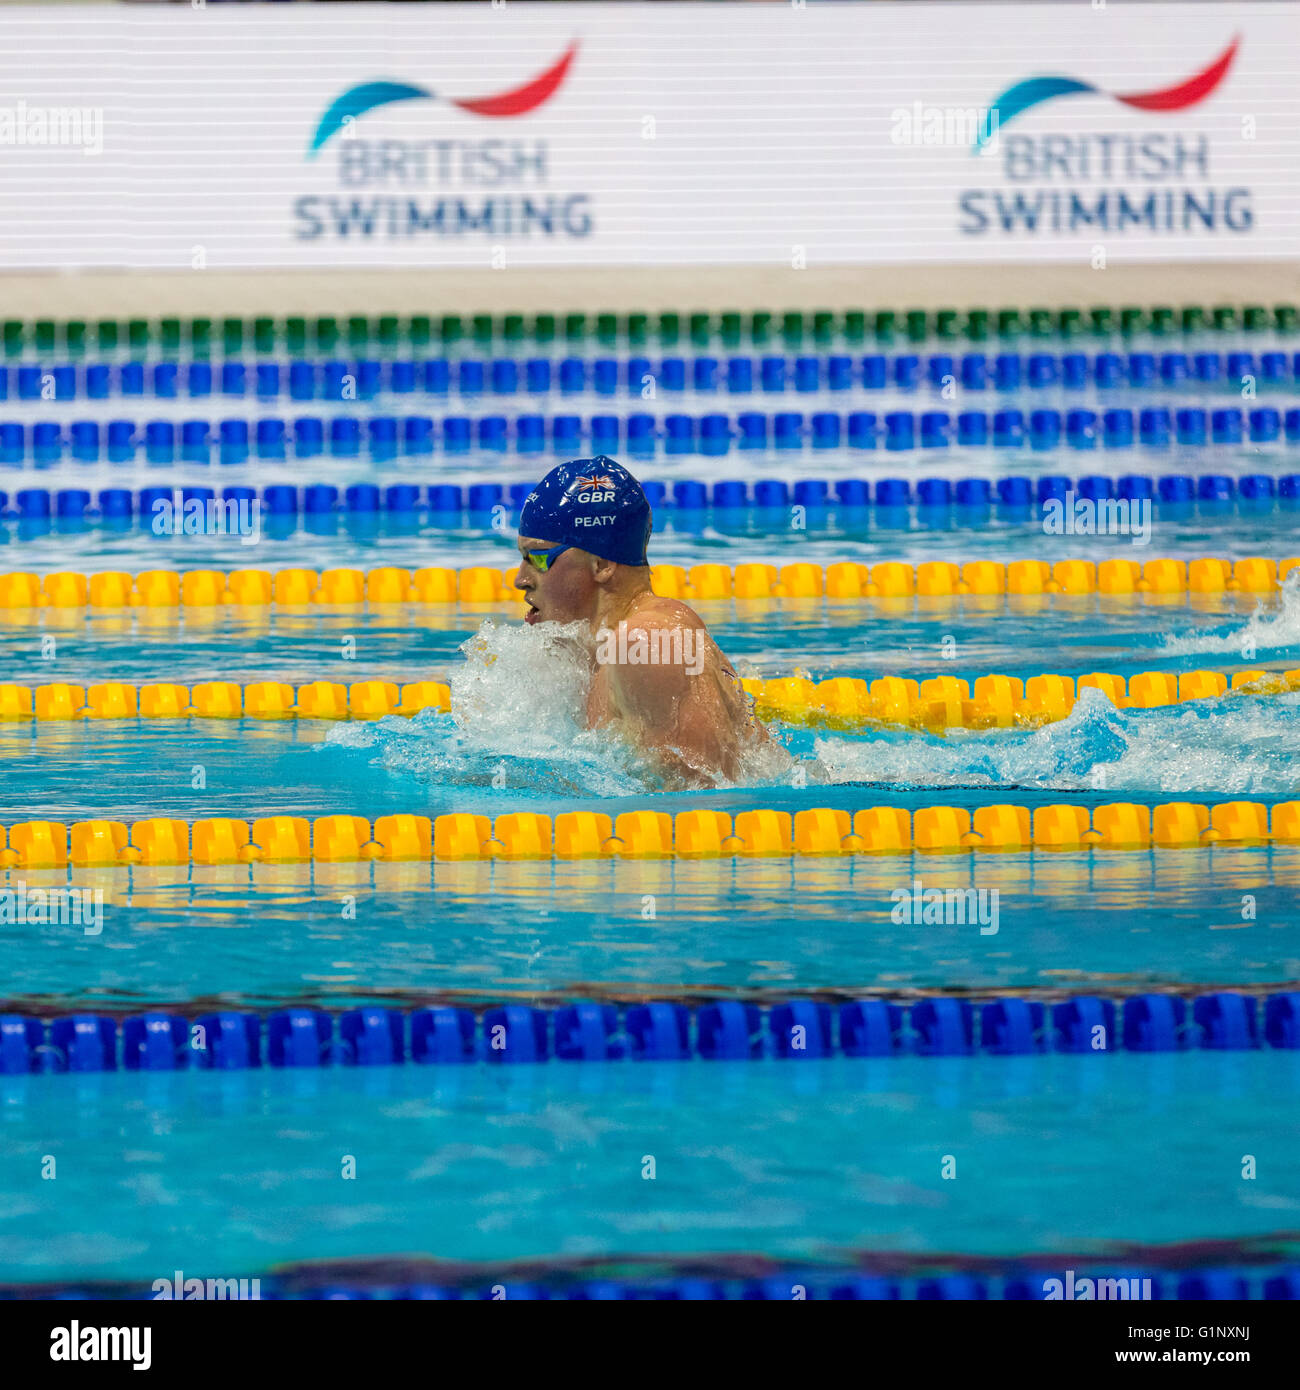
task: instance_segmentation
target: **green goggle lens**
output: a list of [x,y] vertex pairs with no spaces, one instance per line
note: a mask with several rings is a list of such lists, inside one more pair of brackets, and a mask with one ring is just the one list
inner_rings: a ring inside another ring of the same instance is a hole
[[549,568],[560,555],[572,547],[565,545],[561,545],[543,551],[525,550],[522,555],[528,563],[539,572],[546,572]]

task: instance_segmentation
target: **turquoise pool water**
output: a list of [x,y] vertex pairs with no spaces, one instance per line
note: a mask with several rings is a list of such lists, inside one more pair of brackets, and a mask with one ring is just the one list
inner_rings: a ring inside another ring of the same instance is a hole
[[[747,1252],[796,1262],[893,1251],[905,1262],[1089,1254],[1215,1239],[1289,1249],[1300,1198],[1294,1162],[1300,1053],[1242,1053],[605,1064],[275,1072],[0,1076],[0,1284],[254,1275],[294,1262],[410,1255],[472,1262],[617,1260]],[[26,872],[28,887],[70,882],[104,892],[103,933],[41,923],[0,923],[6,963],[0,1013],[67,1014],[386,1003],[829,997],[927,992],[1030,993],[1292,988],[1300,975],[1300,848],[1278,844],[1173,851],[713,862],[340,864]],[[576,730],[574,672],[558,661],[538,676],[545,636],[504,609],[6,612],[0,656],[10,682],[451,679],[456,713],[363,723],[215,721],[0,722],[0,820],[472,812],[904,805],[1298,798],[1300,695],[1214,700],[1166,709],[1120,711],[1086,696],[1068,721],[1031,732],[847,734],[779,727],[791,766],[712,793],[666,794],[619,750]],[[1300,667],[1300,591],[1270,597],[918,601],[899,613],[856,602],[705,603],[699,611],[741,669],[765,676],[978,675]],[[1158,512],[1152,543],[1045,536],[1032,520],[908,516],[906,529],[815,517],[803,532],[783,517],[665,517],[652,557],[665,563],[1287,555],[1298,547],[1290,515],[1237,508]],[[56,569],[508,564],[509,531],[340,519],[267,531],[254,548],[220,536],[168,542],[131,528],[0,526],[1,569]],[[999,931],[894,924],[890,893],[919,877],[929,886],[998,889]],[[941,465],[767,460],[774,474],[939,475],[971,464],[952,454]],[[104,469],[59,471],[61,486],[140,485]],[[1230,473],[1259,459],[1225,449],[1212,465]],[[370,463],[333,468],[335,481],[380,475]],[[691,476],[740,476],[735,457]],[[41,1180],[42,1156],[57,1158],[58,1182]],[[461,649],[488,622],[477,657]]]
[[[1282,600],[1235,594],[1120,598],[1102,595],[918,600],[901,607],[853,600],[715,600],[699,603],[699,611],[728,655],[766,675],[788,675],[797,666],[834,675],[1023,673],[1134,669],[1155,661],[1171,669],[1257,665],[1286,666],[1300,649],[1300,597],[1293,582]],[[444,679],[462,665],[461,647],[490,617],[498,627],[518,624],[519,610],[507,607],[408,606],[224,610],[11,610],[0,641],[7,680],[31,684],[101,681],[297,680]],[[951,658],[942,657],[943,638],[952,637]]]
[[[319,1006],[335,1010],[360,1005],[662,997],[779,998],[822,991],[851,996],[909,990],[1124,992],[1167,987],[1277,987],[1300,976],[1300,847],[1222,847],[1184,852],[890,857],[833,862],[468,863],[189,867],[25,872],[27,890],[70,882],[102,891],[101,933],[88,937],[77,923],[8,929],[6,987],[10,1003],[29,1012],[57,1006],[120,1014],[158,1008]],[[998,891],[997,930],[982,935],[978,925],[902,925],[890,918],[896,889],[910,890],[917,878],[928,888]],[[1255,917],[1242,917],[1247,895]]]
[[[1029,1252],[1101,1259],[1127,1248],[1203,1240],[1260,1241],[1275,1250],[1292,1249],[1300,1189],[1291,1157],[1300,1134],[1296,1054],[913,1059],[779,1063],[616,1063],[438,1070],[404,1067],[313,1073],[199,1073],[0,1078],[4,1279],[14,1282],[111,1279],[143,1286],[176,1270],[232,1275],[300,1261],[423,1254],[474,1262],[533,1259],[552,1270],[581,1259],[760,1251],[792,1260],[836,1260],[864,1250],[939,1264],[957,1254],[1011,1257]],[[1258,1178],[1242,1181],[1242,1154],[1256,1155]],[[57,1181],[39,1180],[45,1154],[57,1162]],[[955,1178],[940,1176],[945,1155],[955,1159]],[[346,1155],[355,1159],[355,1179],[341,1177]]]

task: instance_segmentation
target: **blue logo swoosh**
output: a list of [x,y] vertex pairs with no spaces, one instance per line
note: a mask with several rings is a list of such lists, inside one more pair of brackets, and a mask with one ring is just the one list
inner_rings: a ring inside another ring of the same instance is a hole
[[330,137],[342,128],[349,119],[354,120],[376,107],[399,101],[415,99],[432,99],[434,94],[429,90],[409,84],[386,81],[375,81],[349,88],[334,101],[321,117],[308,150],[308,159],[312,158]]
[[1033,106],[1057,97],[1076,94],[1098,92],[1097,88],[1075,79],[1059,76],[1027,79],[1012,86],[1002,93],[992,105],[991,111],[996,117],[996,123],[989,121],[980,133],[975,146],[976,153],[989,141],[993,132]]

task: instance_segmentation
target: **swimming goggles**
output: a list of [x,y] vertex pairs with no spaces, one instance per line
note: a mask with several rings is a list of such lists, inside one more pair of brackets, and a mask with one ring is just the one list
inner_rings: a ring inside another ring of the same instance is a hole
[[526,550],[522,552],[524,560],[528,562],[532,567],[540,572],[546,572],[559,556],[575,547],[563,544],[544,550]]

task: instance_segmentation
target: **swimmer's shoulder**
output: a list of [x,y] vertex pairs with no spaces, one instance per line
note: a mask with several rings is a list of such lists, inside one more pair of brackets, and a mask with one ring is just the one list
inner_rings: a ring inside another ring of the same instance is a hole
[[627,623],[630,629],[674,631],[693,631],[703,634],[705,662],[734,683],[739,679],[731,663],[717,645],[700,616],[684,602],[669,597],[650,596],[628,616]]
[[680,628],[705,630],[705,623],[689,606],[680,600],[650,594],[627,617],[628,626],[665,629],[676,629]]

